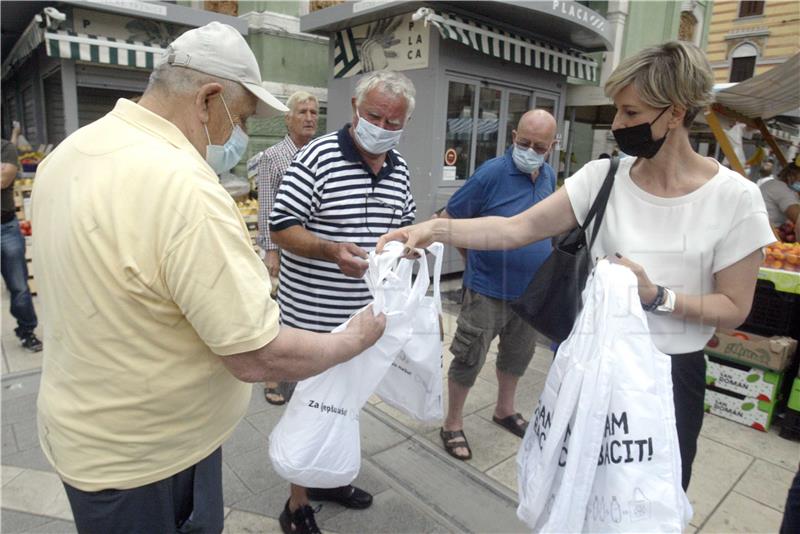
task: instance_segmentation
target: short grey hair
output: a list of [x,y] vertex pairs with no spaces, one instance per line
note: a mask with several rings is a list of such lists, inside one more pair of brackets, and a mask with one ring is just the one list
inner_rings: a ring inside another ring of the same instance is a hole
[[703,51],[693,44],[683,41],[673,41],[645,49],[623,60],[607,79],[605,86],[605,94],[612,98],[628,85],[633,84],[643,101],[654,108],[665,108],[671,105],[677,105],[686,109],[684,126],[690,126],[696,115],[711,102],[714,79],[711,67]]
[[185,95],[193,93],[201,86],[208,83],[217,83],[222,84],[226,101],[237,100],[250,93],[240,83],[230,80],[206,74],[202,72],[187,68],[164,63],[154,69],[150,75],[148,85],[145,92],[157,91],[181,95]]
[[293,93],[289,96],[286,102],[286,106],[290,109],[289,113],[294,112],[296,106],[300,104],[309,101],[313,101],[319,109],[319,103],[318,98],[314,95],[306,91],[301,90]]
[[381,90],[393,95],[403,97],[407,103],[406,119],[410,117],[415,107],[415,87],[409,78],[405,75],[396,71],[386,70],[377,70],[369,73],[360,79],[355,88],[355,97],[357,106],[362,103],[367,93],[373,89],[380,87]]

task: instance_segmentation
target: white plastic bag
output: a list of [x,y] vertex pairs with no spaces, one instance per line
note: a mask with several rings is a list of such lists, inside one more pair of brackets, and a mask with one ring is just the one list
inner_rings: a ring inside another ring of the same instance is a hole
[[584,291],[584,307],[569,337],[560,347],[518,455],[519,506],[517,515],[537,532],[681,532],[691,519],[691,507],[681,487],[681,469],[672,395],[671,360],[653,346],[644,312],[639,303],[635,276],[626,268],[600,261]]
[[[427,249],[434,256],[433,283],[433,296],[423,298],[413,317],[411,337],[390,367],[375,392],[383,401],[417,420],[429,423],[440,421],[443,417],[442,394],[442,350],[440,281],[444,248],[441,243],[434,243]],[[410,271],[400,276],[410,276]]]
[[[322,373],[298,383],[282,417],[270,435],[269,455],[275,471],[286,480],[305,487],[328,488],[347,485],[357,476],[361,463],[359,421],[360,410],[411,335],[411,320],[428,288],[428,269],[424,257],[419,262],[419,273],[412,286],[410,278],[399,278],[395,272],[411,260],[402,259],[403,245],[399,243],[388,243],[384,254],[371,253],[365,281],[375,299],[373,305],[376,313],[382,311],[387,315],[386,329],[380,339],[372,346],[357,356]],[[346,328],[346,322],[333,331],[337,332]]]

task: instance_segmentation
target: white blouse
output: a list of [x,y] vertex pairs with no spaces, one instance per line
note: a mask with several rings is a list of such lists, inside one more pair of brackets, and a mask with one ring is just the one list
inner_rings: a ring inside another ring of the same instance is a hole
[[[652,282],[688,295],[702,295],[714,292],[714,274],[746,257],[754,251],[775,241],[762,196],[755,185],[737,173],[720,165],[717,174],[696,190],[684,196],[665,198],[653,195],[643,190],[632,181],[629,171],[637,158],[629,157],[620,161],[604,217],[591,253],[594,259],[619,253],[642,266]],[[669,354],[679,354],[701,350],[714,332],[714,327],[680,317],[647,314],[652,338],[659,350]],[[597,160],[588,163],[564,183],[577,221],[582,224],[608,172],[610,160]]]

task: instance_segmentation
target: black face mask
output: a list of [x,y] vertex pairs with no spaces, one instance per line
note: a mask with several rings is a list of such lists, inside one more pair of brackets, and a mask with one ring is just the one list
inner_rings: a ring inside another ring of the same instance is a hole
[[640,157],[649,159],[655,156],[665,141],[667,134],[657,141],[653,139],[651,127],[669,107],[667,107],[650,123],[643,123],[635,126],[611,130],[621,151],[630,156]]

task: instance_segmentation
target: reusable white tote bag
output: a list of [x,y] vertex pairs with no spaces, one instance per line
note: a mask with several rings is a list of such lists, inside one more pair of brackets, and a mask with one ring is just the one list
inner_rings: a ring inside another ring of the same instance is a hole
[[[433,283],[433,297],[424,296],[413,317],[411,336],[387,372],[375,392],[383,401],[419,421],[431,423],[440,421],[443,417],[442,394],[443,395],[441,309],[440,282],[444,248],[441,243],[433,243],[427,250],[434,256]],[[407,272],[402,275],[410,277],[410,264]]]
[[[376,312],[383,311],[387,317],[385,332],[374,345],[352,359],[298,383],[282,417],[270,435],[269,455],[275,471],[286,480],[305,487],[329,488],[347,485],[357,476],[361,464],[359,418],[360,410],[410,337],[412,330],[412,318],[428,288],[428,269],[426,259],[415,260],[419,265],[419,273],[412,286],[410,277],[398,277],[396,271],[412,260],[400,259],[403,254],[403,245],[395,242],[387,244],[384,254],[370,253],[365,281],[375,299],[373,305]],[[337,333],[346,327],[348,321],[333,330]]]
[[636,278],[627,268],[600,261],[584,293],[584,308],[570,336],[560,348],[518,456],[520,503],[517,515],[538,532],[681,532],[691,519],[691,507],[681,487],[680,459],[673,407],[670,358],[657,350],[650,337],[646,317],[639,303]]

